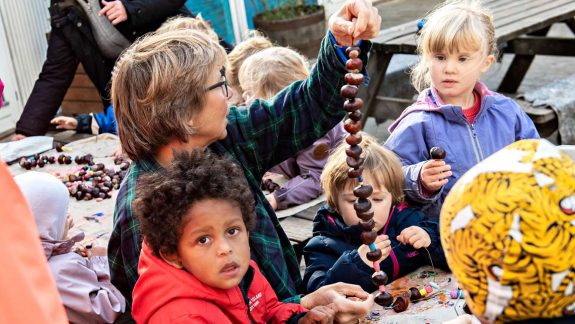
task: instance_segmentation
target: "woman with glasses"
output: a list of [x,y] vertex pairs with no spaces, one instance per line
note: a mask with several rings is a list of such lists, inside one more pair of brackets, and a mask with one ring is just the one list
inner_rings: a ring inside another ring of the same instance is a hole
[[[226,53],[218,44],[203,33],[186,30],[172,31],[143,38],[130,47],[117,62],[111,86],[112,99],[118,126],[118,131],[123,150],[134,161],[118,193],[114,219],[114,228],[108,248],[112,281],[130,303],[133,288],[138,278],[137,270],[141,244],[138,222],[132,211],[139,175],[162,171],[164,167],[170,166],[175,152],[206,148],[237,163],[241,167],[248,182],[256,203],[256,224],[249,236],[251,255],[281,301],[299,302],[306,308],[334,303],[338,311],[336,321],[345,322],[367,315],[373,303],[373,297],[357,286],[342,284],[327,286],[311,294],[302,297],[303,289],[299,266],[287,235],[281,228],[274,211],[259,188],[260,179],[268,169],[310,145],[340,122],[345,113],[340,88],[344,85],[345,65],[339,55],[344,55],[340,44],[351,44],[352,39],[370,39],[379,32],[381,21],[376,9],[366,0],[348,0],[330,21],[330,36],[324,38],[317,63],[306,80],[298,81],[268,101],[256,100],[248,106],[228,108],[226,100],[229,94],[223,70],[227,63]],[[366,64],[370,41],[360,42],[361,57]]]

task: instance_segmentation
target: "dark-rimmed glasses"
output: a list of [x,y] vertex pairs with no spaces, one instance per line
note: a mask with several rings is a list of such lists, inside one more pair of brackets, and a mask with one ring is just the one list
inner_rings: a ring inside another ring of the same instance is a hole
[[227,80],[225,74],[225,70],[223,67],[220,71],[221,75],[220,81],[206,88],[206,92],[215,89],[219,87],[222,89],[222,94],[227,98],[229,93]]

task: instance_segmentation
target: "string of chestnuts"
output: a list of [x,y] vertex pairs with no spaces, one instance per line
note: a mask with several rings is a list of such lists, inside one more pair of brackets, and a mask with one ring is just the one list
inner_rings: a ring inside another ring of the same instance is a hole
[[367,259],[373,262],[373,266],[375,271],[372,277],[372,282],[379,287],[379,292],[375,299],[376,303],[385,307],[392,305],[393,297],[384,289],[388,279],[387,275],[381,270],[378,262],[382,255],[381,250],[376,248],[374,243],[377,237],[377,233],[373,230],[375,225],[373,218],[374,213],[372,209],[372,205],[369,198],[373,191],[372,185],[363,183],[362,175],[364,158],[362,156],[362,149],[360,145],[362,139],[361,134],[358,134],[362,127],[361,121],[362,115],[361,109],[363,105],[363,101],[359,98],[356,98],[358,90],[358,86],[362,84],[364,80],[364,76],[361,72],[363,63],[359,57],[360,53],[360,48],[356,47],[347,47],[346,52],[347,57],[346,68],[348,71],[345,76],[346,85],[341,88],[340,94],[345,97],[344,108],[348,114],[348,119],[344,123],[344,128],[349,134],[346,138],[346,143],[350,145],[346,149],[347,161],[349,168],[347,177],[358,180],[358,186],[354,188],[353,192],[357,199],[353,206],[360,221],[359,225],[361,229],[361,239],[364,244],[370,247],[370,251],[366,255]]

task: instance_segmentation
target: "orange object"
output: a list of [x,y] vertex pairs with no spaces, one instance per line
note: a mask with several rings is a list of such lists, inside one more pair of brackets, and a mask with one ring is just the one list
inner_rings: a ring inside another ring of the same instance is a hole
[[0,254],[2,258],[2,273],[0,280],[0,323],[68,323],[64,308],[47,264],[46,258],[42,250],[38,232],[28,204],[13,179],[4,162],[0,160],[0,213]]

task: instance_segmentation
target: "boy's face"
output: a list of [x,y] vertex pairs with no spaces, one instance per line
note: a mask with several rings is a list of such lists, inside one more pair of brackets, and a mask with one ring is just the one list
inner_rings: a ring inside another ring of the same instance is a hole
[[177,259],[178,263],[191,273],[199,280],[209,286],[221,289],[229,289],[238,285],[248,269],[250,260],[250,251],[248,239],[248,232],[244,223],[240,208],[226,200],[218,199],[206,199],[195,203],[186,216],[187,222],[183,229],[182,235],[178,243]]
[[[200,112],[193,117],[190,123],[197,131],[193,136],[203,142],[205,147],[216,141],[223,139],[227,136],[227,124],[228,108],[227,101],[231,94],[229,87],[223,84],[205,92],[206,100]],[[218,68],[213,70],[208,79],[208,83],[206,89],[219,83],[223,82],[225,77],[221,75],[221,70]],[[226,86],[228,90],[228,95],[226,96],[225,92]]]
[[[382,229],[388,219],[392,201],[392,196],[384,186],[376,187],[372,177],[368,174],[364,173],[364,183],[373,185],[374,190],[370,198],[372,205],[372,209],[374,212],[374,217],[375,225],[374,229],[376,232]],[[360,220],[353,206],[355,201],[357,200],[353,193],[353,187],[350,183],[344,190],[338,193],[337,200],[338,210],[347,226],[356,225]]]
[[442,100],[447,104],[459,105],[466,109],[472,105],[474,101],[468,102],[473,99],[472,92],[476,83],[480,80],[481,75],[488,70],[494,60],[494,55],[485,56],[480,50],[462,50],[451,53],[432,53],[429,58],[429,64],[431,79],[433,87],[437,90]]

